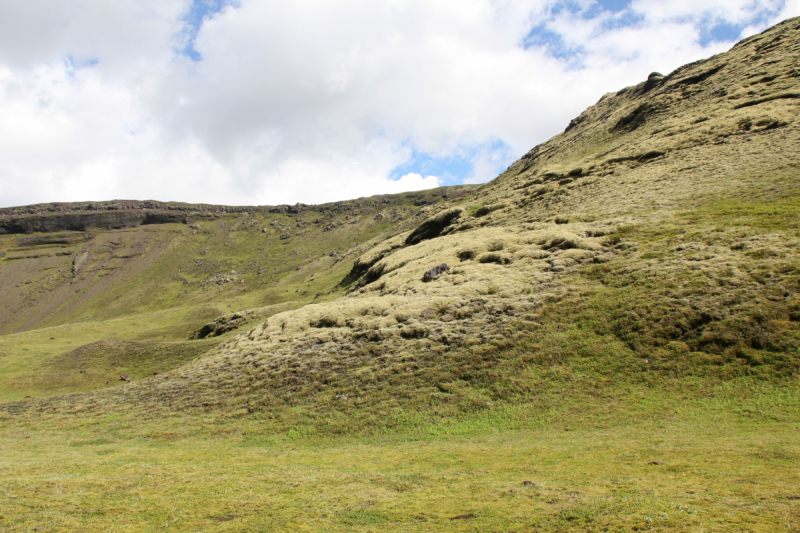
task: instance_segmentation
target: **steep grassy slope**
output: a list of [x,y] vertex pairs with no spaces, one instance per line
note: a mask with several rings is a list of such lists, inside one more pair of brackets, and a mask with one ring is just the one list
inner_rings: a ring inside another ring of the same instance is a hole
[[[208,341],[218,343],[206,353],[168,372],[111,389],[0,404],[13,457],[31,461],[17,468],[12,458],[1,464],[9,479],[19,479],[5,492],[15,511],[14,524],[125,529],[108,509],[121,509],[133,528],[252,530],[783,531],[800,525],[800,20],[793,19],[740,43],[729,52],[606,96],[574,120],[566,131],[534,149],[474,195],[426,206],[423,215],[353,249],[346,262],[304,267],[287,274],[281,285],[260,292],[246,282],[231,285],[239,308],[280,302],[284,283],[302,295],[296,308],[267,313],[250,326]],[[81,464],[62,472],[83,496],[70,498],[59,493],[46,471],[70,452]],[[325,273],[323,288],[333,293],[313,301],[302,268]],[[195,284],[203,278],[177,255],[167,271]],[[100,300],[94,316],[111,317],[114,301]],[[25,491],[49,482],[44,496],[22,501]],[[49,438],[41,417],[74,447]],[[23,452],[27,435],[38,445],[34,460]],[[203,291],[194,287],[184,296],[204,305]],[[40,505],[45,498],[60,504],[52,514]],[[241,447],[235,452],[220,451],[217,442]],[[153,303],[132,301],[133,309],[148,310]],[[15,517],[28,507],[34,520]]]

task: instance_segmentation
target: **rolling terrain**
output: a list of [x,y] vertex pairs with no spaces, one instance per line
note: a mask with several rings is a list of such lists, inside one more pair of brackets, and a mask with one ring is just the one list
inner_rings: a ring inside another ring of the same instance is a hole
[[[191,344],[208,345],[189,341],[221,316],[226,326],[215,328],[212,338],[272,313],[335,297],[343,292],[340,282],[368,241],[413,227],[433,204],[471,192],[475,187],[463,186],[316,206],[236,207],[175,205],[155,202],[116,202],[35,206],[0,210],[0,250],[2,270],[0,289],[4,296],[0,309],[1,353],[10,354],[0,375],[0,397],[8,399],[118,385],[120,371],[138,379],[160,369],[144,365],[139,369],[106,365],[101,375],[67,376],[81,371],[81,360],[63,369],[63,379],[41,378],[40,367],[50,367],[50,358],[68,358],[71,351],[87,343],[102,341],[162,342],[164,349],[180,351]],[[58,388],[63,380],[74,382],[74,388]]]
[[0,459],[0,530],[363,531],[788,531],[800,527],[800,159],[800,19],[790,19],[717,55],[604,96],[549,141],[532,149],[493,181],[480,187],[465,186],[316,206],[230,207],[142,202],[46,205],[0,210],[0,420],[4,457]]

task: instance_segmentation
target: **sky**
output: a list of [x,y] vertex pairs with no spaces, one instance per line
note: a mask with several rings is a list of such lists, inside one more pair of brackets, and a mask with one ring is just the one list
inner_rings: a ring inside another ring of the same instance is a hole
[[665,74],[686,63],[726,51],[737,41],[800,13],[800,0],[295,0],[0,0],[0,207],[52,202],[146,199],[238,205],[308,204],[491,180],[531,148],[565,129],[569,121],[606,94],[643,81],[654,70]]

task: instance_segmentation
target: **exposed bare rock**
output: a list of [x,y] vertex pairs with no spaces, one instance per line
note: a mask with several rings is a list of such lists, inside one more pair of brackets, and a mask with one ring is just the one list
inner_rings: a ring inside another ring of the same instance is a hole
[[423,276],[423,281],[428,282],[433,280],[437,278],[441,274],[451,269],[447,264],[443,263],[425,272]]
[[445,227],[449,226],[454,220],[460,216],[462,212],[462,208],[453,208],[442,212],[428,219],[419,226],[405,239],[405,246],[415,245],[424,240],[435,238],[441,234]]
[[259,308],[243,310],[221,316],[206,324],[190,336],[190,339],[200,339],[219,336],[239,328],[243,325],[256,319],[265,317],[275,313],[290,304],[280,304]]

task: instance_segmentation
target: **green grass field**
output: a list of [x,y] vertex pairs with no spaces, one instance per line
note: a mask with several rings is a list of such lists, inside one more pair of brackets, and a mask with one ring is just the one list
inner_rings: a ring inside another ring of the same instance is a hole
[[800,526],[800,397],[797,381],[773,385],[745,379],[718,385],[690,381],[655,390],[626,383],[611,384],[599,391],[577,384],[569,388],[551,387],[538,398],[497,409],[425,421],[430,413],[410,411],[407,423],[391,428],[376,426],[333,437],[316,434],[313,425],[277,432],[268,417],[234,418],[179,415],[157,420],[134,408],[126,413],[38,418],[35,414],[3,422],[0,496],[3,531],[291,531],[791,531]]

